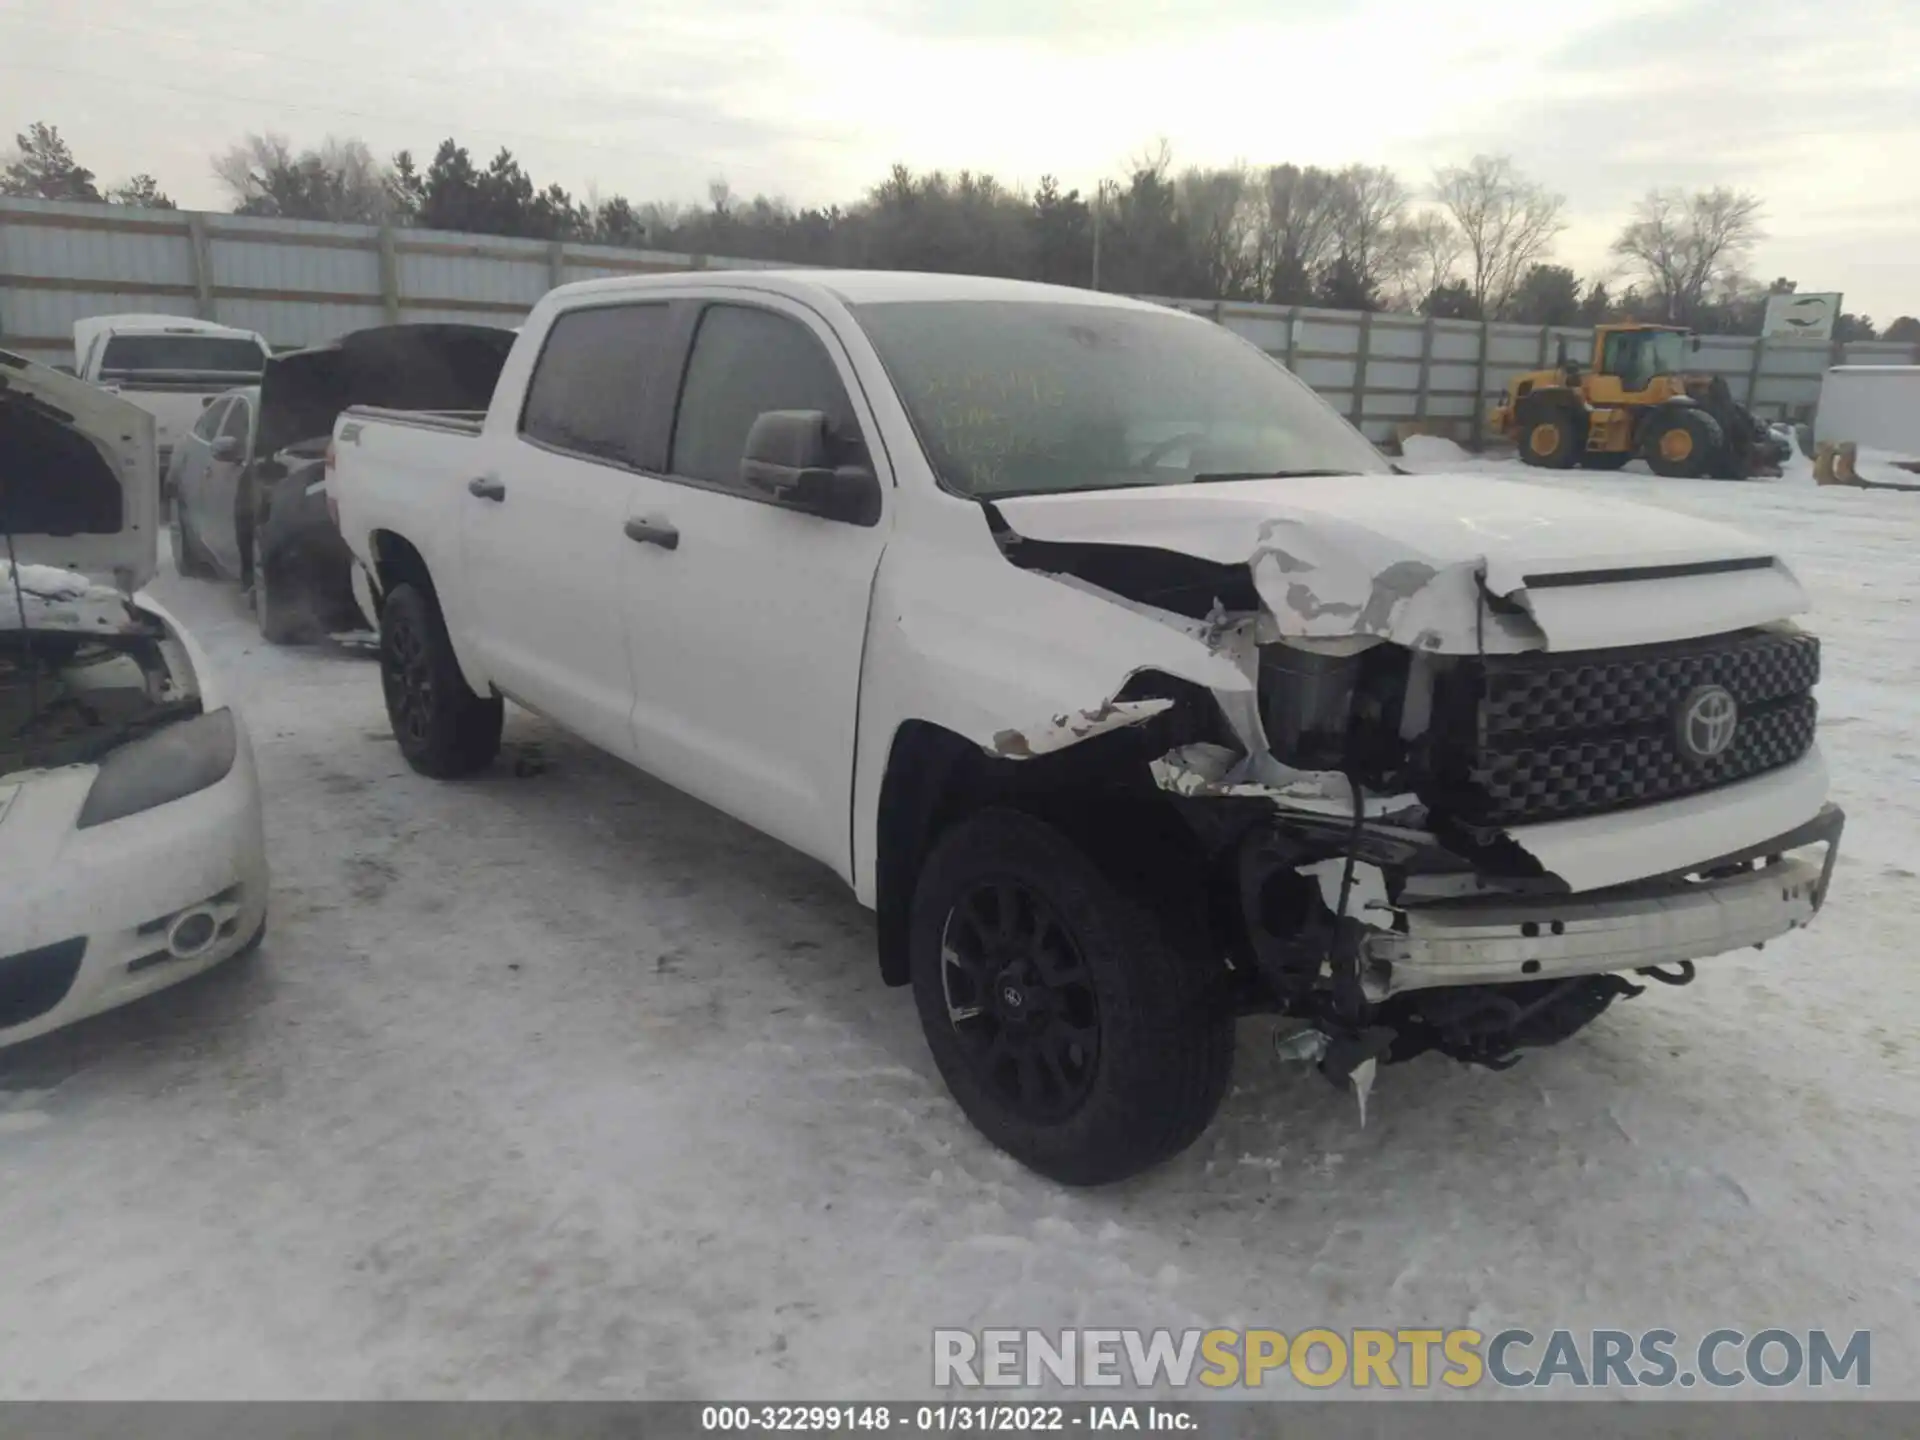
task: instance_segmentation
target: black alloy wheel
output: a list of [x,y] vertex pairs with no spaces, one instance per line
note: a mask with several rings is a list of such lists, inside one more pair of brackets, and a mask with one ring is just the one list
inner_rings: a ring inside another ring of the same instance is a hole
[[1073,1113],[1084,1101],[1092,1085],[1101,1049],[1100,1012],[1091,974],[1075,942],[1045,898],[1016,878],[993,878],[968,889],[948,915],[942,938],[942,977],[948,1017],[977,1076],[1013,1112],[1034,1123],[1055,1122]]
[[410,615],[392,616],[384,628],[381,658],[383,685],[392,725],[404,749],[428,745],[431,735],[435,697],[434,674],[425,637],[420,634]]

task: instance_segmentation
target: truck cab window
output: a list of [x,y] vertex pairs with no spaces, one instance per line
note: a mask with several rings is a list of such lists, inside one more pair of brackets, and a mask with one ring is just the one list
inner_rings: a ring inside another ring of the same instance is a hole
[[250,424],[250,408],[246,400],[234,400],[229,407],[219,430],[220,437],[236,439],[244,443],[248,439]]
[[554,321],[531,378],[520,424],[521,433],[530,440],[587,457],[629,465],[641,463],[638,448],[639,424],[648,381],[666,332],[669,308],[663,303],[593,307],[565,312]]
[[669,468],[674,475],[737,488],[748,431],[760,413],[776,410],[817,410],[825,413],[845,446],[847,462],[863,460],[865,452],[849,398],[828,355],[813,334],[791,317],[753,307],[716,303],[702,314],[684,380],[673,435]]
[[216,400],[213,404],[209,405],[192,429],[192,434],[199,439],[210,441],[217,434],[223,417],[233,402]]

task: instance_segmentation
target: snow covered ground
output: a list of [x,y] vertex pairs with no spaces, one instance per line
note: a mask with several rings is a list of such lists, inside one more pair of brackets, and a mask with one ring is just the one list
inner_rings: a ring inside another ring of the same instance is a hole
[[1678,483],[1628,475],[1545,479],[1757,527],[1800,560],[1826,644],[1822,735],[1851,824],[1830,907],[1807,935],[1705,965],[1698,984],[1621,1004],[1575,1041],[1498,1075],[1429,1058],[1382,1072],[1363,1131],[1350,1098],[1272,1056],[1264,1023],[1245,1024],[1234,1091],[1215,1129],[1177,1163],[1108,1192],[1069,1193],[1028,1175],[978,1139],[946,1098],[904,995],[876,979],[870,921],[827,873],[524,715],[510,716],[508,756],[479,782],[444,786],[413,776],[396,757],[369,660],[346,649],[271,650],[230,588],[165,576],[155,588],[220,663],[252,726],[265,788],[275,893],[270,939],[257,959],[0,1059],[0,1397],[916,1396],[930,1389],[930,1327],[1105,1325],[1669,1327],[1692,1339],[1715,1327],[1872,1329],[1875,1394],[1920,1396],[1920,959],[1920,496],[1763,483]]

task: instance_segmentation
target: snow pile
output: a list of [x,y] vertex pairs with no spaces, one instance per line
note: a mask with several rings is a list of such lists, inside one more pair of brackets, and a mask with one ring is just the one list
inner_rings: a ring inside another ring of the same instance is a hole
[[1486,468],[1490,463],[1485,457],[1472,454],[1451,439],[1436,436],[1410,435],[1401,442],[1403,468],[1420,473],[1435,473]]

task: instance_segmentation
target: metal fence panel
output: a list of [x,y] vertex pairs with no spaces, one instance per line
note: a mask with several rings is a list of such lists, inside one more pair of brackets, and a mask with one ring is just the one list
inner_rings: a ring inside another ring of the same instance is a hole
[[[552,285],[591,278],[712,268],[797,269],[781,262],[444,232],[22,200],[0,200],[0,345],[59,363],[71,360],[71,324],[87,316],[127,311],[195,315],[262,332],[279,349],[324,342],[353,329],[399,320],[515,324]],[[1376,440],[1390,440],[1399,424],[1412,421],[1471,443],[1483,439],[1486,411],[1513,376],[1554,363],[1563,342],[1569,359],[1585,364],[1592,355],[1592,330],[1347,312],[1319,308],[1152,297],[1219,322],[1285,363]],[[1769,417],[1811,418],[1826,368],[1837,363],[1920,364],[1920,347],[1878,341],[1838,344],[1710,336],[1692,359],[1697,369],[1725,377],[1736,395]]]

